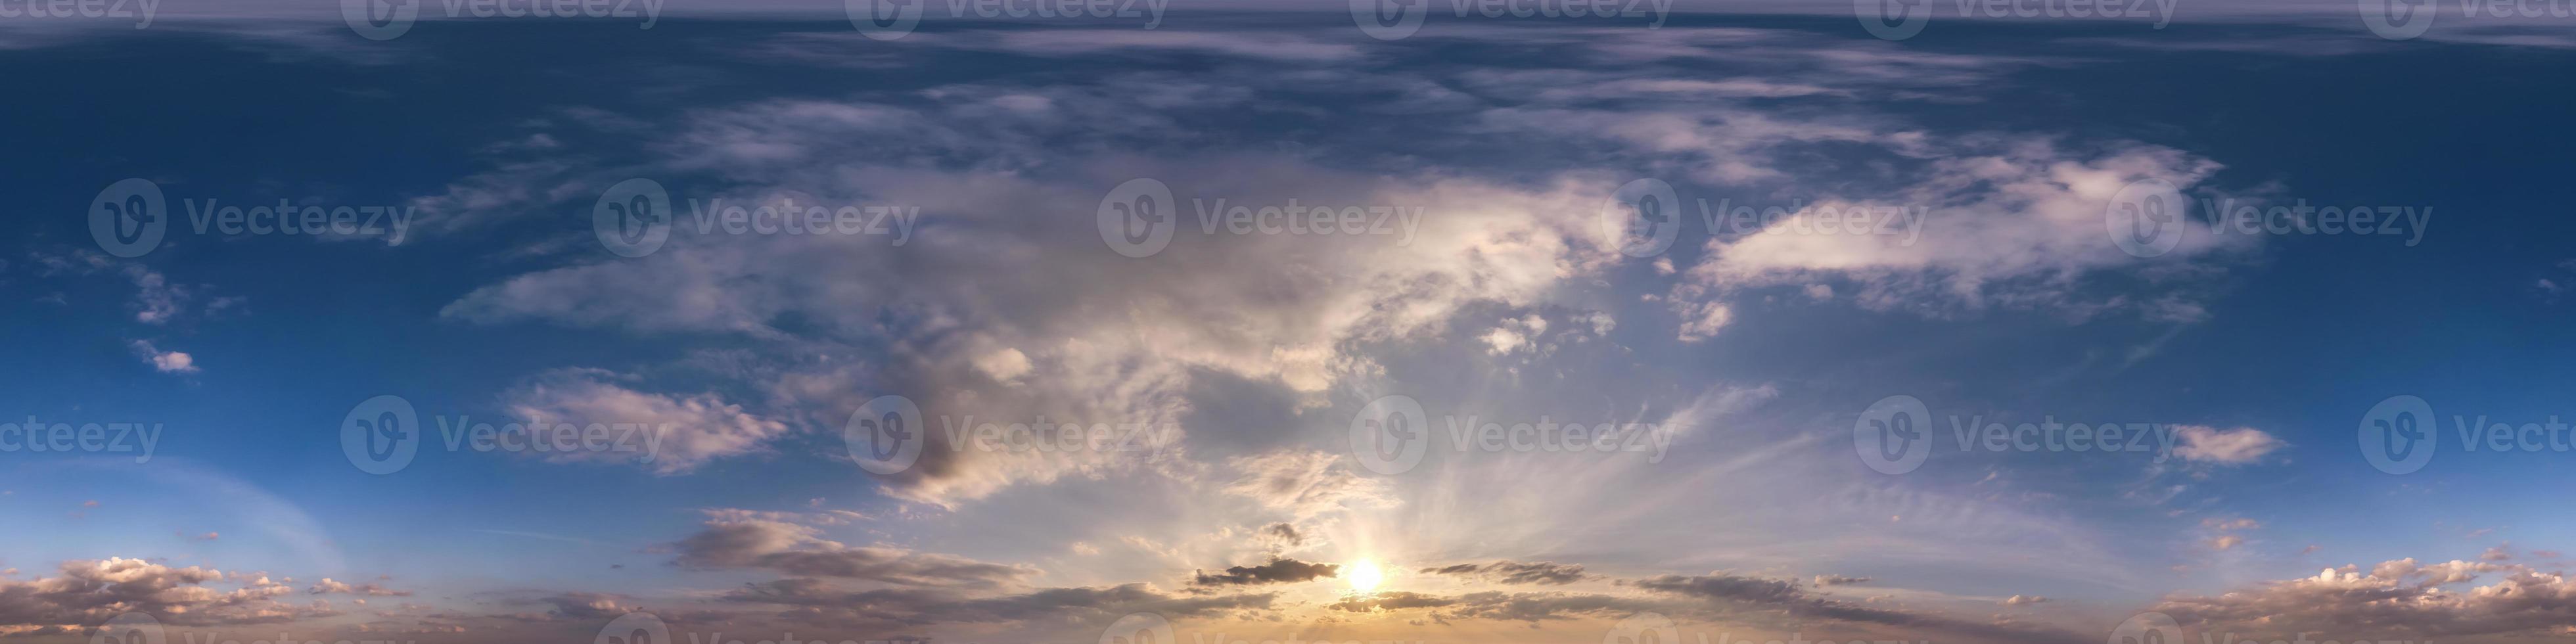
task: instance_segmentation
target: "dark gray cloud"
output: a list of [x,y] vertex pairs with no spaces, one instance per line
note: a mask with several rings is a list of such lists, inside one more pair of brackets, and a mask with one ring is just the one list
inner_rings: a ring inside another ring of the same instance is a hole
[[1337,576],[1338,565],[1307,562],[1286,558],[1276,558],[1267,563],[1255,566],[1232,566],[1219,573],[1200,571],[1195,573],[1190,584],[1197,586],[1250,585],[1299,582]]
[[854,547],[816,537],[816,528],[772,521],[709,521],[703,530],[674,544],[677,565],[696,568],[760,568],[794,576],[861,579],[911,586],[965,586],[988,587],[1010,584],[1037,571],[1026,567],[985,562],[954,556],[880,547]]
[[1594,576],[1584,573],[1584,566],[1547,562],[1535,562],[1525,563],[1505,560],[1484,564],[1458,564],[1442,567],[1423,568],[1419,571],[1425,574],[1481,577],[1498,583],[1554,585],[1573,583]]
[[1272,607],[1276,594],[1171,594],[1139,582],[1105,587],[1046,588],[1023,593],[977,597],[942,588],[916,588],[849,590],[815,578],[792,578],[752,584],[722,597],[724,601],[788,606],[778,617],[788,620],[889,632],[935,624],[1020,622],[1038,620],[1103,622],[1128,613],[1153,612],[1172,619],[1218,615],[1233,611],[1266,611]]

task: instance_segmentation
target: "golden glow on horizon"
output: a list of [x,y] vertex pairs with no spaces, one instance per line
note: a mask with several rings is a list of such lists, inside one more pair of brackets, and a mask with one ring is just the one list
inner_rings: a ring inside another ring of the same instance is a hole
[[1374,561],[1366,560],[1361,560],[1346,565],[1348,574],[1347,578],[1353,590],[1358,592],[1365,593],[1373,590],[1383,581],[1383,573]]

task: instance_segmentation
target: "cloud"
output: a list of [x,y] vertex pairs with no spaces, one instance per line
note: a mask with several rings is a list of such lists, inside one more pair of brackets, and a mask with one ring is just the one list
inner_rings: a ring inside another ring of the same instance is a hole
[[1283,451],[1232,459],[1229,464],[1240,477],[1223,488],[1226,493],[1254,499],[1264,506],[1303,518],[1353,507],[1389,506],[1397,501],[1383,480],[1359,476],[1342,463],[1339,455],[1322,452]]
[[193,357],[188,353],[176,351],[162,351],[156,348],[153,343],[145,340],[133,340],[128,344],[135,354],[153,366],[156,371],[163,373],[196,373],[200,370],[196,365]]
[[2256,462],[2262,457],[2286,446],[2284,442],[2263,431],[2251,428],[2220,430],[2205,426],[2180,426],[2175,428],[2177,443],[2173,453],[2189,462],[2212,463],[2222,465],[2241,465]]
[[1873,580],[1869,577],[1834,575],[1817,575],[1812,579],[1812,583],[1817,586],[1828,586],[1862,584]]
[[1594,576],[1584,573],[1584,566],[1546,562],[1525,563],[1510,561],[1498,561],[1486,564],[1458,564],[1442,567],[1423,568],[1420,572],[1425,574],[1448,575],[1473,575],[1504,584],[1524,584],[1561,585],[1583,580]]
[[1014,584],[1038,571],[1027,567],[983,562],[954,556],[882,547],[853,547],[818,537],[816,528],[772,521],[709,521],[701,531],[674,544],[676,565],[693,568],[759,568],[794,576],[858,579],[908,586],[939,587],[995,587]]
[[2049,598],[2043,596],[2031,595],[2028,596],[2015,594],[1999,602],[2003,605],[2012,606],[2028,605],[2049,602]]
[[374,583],[368,583],[353,585],[336,581],[330,578],[323,578],[307,590],[308,594],[348,594],[370,596],[411,596],[411,592],[388,589]]
[[961,596],[949,589],[905,588],[855,591],[838,588],[815,578],[792,578],[752,584],[723,596],[729,602],[783,605],[793,607],[777,616],[783,620],[865,630],[892,630],[938,624],[1028,622],[1105,624],[1116,617],[1137,612],[1151,612],[1173,619],[1272,609],[1276,594],[1215,594],[1177,595],[1165,593],[1148,584],[1133,583],[1102,587],[1043,588],[1022,593],[980,597]]
[[1226,568],[1222,573],[1195,572],[1191,584],[1196,586],[1250,585],[1300,582],[1337,576],[1338,565],[1306,562],[1284,558],[1277,558],[1259,566],[1234,566]]
[[2350,565],[2322,570],[2317,576],[2268,582],[2214,596],[2179,594],[2165,598],[2153,608],[2187,625],[2202,624],[2256,633],[2329,632],[2382,632],[2449,638],[2496,634],[2561,632],[2576,627],[2576,583],[2557,572],[2545,572],[2521,565],[2488,561],[2421,564],[2410,558],[2382,562],[2366,570]]
[[[650,432],[638,440],[620,440],[620,449],[556,451],[545,457],[552,462],[600,462],[637,463],[661,475],[685,474],[719,458],[758,451],[768,441],[787,433],[786,424],[751,414],[713,394],[673,396],[637,392],[604,380],[608,374],[593,370],[558,370],[505,394],[505,404],[511,416],[543,423],[604,424],[615,432],[624,427]],[[631,448],[640,445],[646,449],[640,454]]]
[[0,580],[0,626],[33,627],[39,635],[101,624],[123,612],[148,612],[167,624],[203,626],[276,623],[335,615],[325,606],[284,604],[276,599],[293,593],[292,589],[262,576],[243,581],[237,588],[222,591],[208,585],[228,579],[224,572],[202,567],[174,567],[138,559],[110,558],[61,562],[54,577],[17,581]]

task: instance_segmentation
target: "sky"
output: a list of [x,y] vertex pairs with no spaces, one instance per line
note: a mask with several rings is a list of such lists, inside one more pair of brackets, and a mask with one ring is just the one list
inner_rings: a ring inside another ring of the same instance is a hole
[[2576,636],[2565,474],[2576,453],[2563,367],[2575,362],[2576,223],[2563,216],[2576,7],[2564,2],[1614,2],[786,2],[0,1],[0,195],[0,348],[0,641],[108,644],[1027,642],[1242,644],[1385,642],[1799,643],[2544,642]]

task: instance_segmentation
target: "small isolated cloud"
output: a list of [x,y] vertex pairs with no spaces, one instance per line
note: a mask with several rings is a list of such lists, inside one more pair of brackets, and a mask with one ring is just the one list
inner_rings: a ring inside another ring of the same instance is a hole
[[1298,547],[1307,544],[1309,535],[1297,529],[1294,525],[1284,522],[1277,522],[1262,527],[1256,533],[1256,538],[1269,547],[1284,549]]
[[1834,575],[1817,575],[1812,579],[1815,586],[1825,586],[1848,585],[1866,583],[1873,580],[1869,577]]
[[2017,594],[2001,601],[2002,605],[2012,606],[2027,605],[2049,602],[2049,599],[2043,596],[2031,595],[2026,596]]
[[176,351],[160,351],[151,342],[143,340],[130,341],[129,346],[139,358],[150,364],[160,373],[197,373],[199,370],[190,354]]
[[2205,426],[2181,426],[2176,428],[2177,445],[2173,453],[2187,461],[2228,465],[2242,465],[2254,462],[2288,444],[2263,431],[2251,428],[2220,430]]

